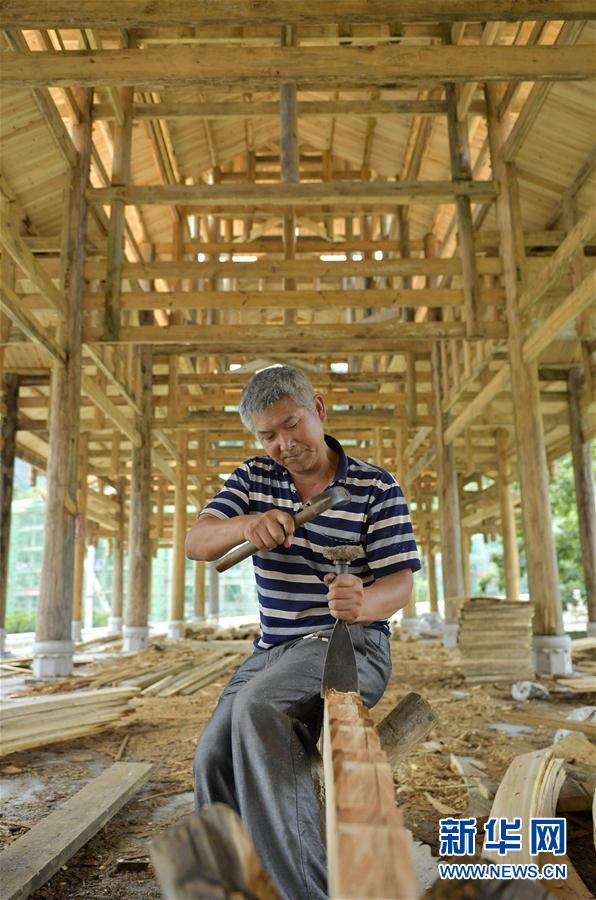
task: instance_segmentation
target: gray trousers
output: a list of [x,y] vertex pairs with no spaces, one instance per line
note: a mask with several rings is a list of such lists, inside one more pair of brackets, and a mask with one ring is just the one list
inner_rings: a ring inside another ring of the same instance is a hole
[[[213,715],[201,734],[195,756],[195,796],[197,809],[216,802],[226,803],[240,815],[250,834],[263,864],[275,881],[285,900],[322,900],[327,897],[326,852],[321,838],[320,809],[311,772],[311,756],[321,730],[324,705],[319,692],[328,643],[318,638],[307,638],[288,642],[268,650],[257,649],[232,677],[222,694]],[[356,652],[361,697],[368,707],[374,706],[382,696],[391,672],[389,638],[379,630],[352,625],[351,630]]]

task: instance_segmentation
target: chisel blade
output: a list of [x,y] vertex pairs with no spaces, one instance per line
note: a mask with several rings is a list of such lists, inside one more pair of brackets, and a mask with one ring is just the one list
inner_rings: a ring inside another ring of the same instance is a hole
[[358,675],[355,652],[350,632],[346,622],[342,620],[337,620],[334,626],[332,634],[328,645],[321,685],[321,696],[324,697],[327,690],[332,689],[342,692],[359,692]]

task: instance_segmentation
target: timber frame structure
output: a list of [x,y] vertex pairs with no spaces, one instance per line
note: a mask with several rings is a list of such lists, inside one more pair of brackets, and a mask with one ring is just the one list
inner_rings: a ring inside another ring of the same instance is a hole
[[[595,171],[594,6],[586,0],[335,0],[323,3],[234,0],[105,3],[98,0],[1,0],[0,357],[2,432],[0,596],[5,597],[14,454],[47,473],[47,514],[35,653],[36,674],[67,674],[72,662],[71,622],[79,632],[85,541],[108,536],[115,558],[114,627],[125,625],[125,647],[141,646],[146,639],[151,559],[157,545],[173,543],[172,635],[183,626],[184,535],[193,517],[231,469],[255,451],[236,414],[240,390],[250,372],[284,360],[303,367],[329,402],[329,427],[353,453],[395,472],[411,505],[417,539],[428,562],[431,607],[438,609],[433,557],[441,550],[447,636],[455,631],[458,598],[470,594],[469,541],[472,532],[503,533],[508,599],[520,595],[515,516],[521,515],[539,664],[548,669],[552,650],[565,642],[548,492],[549,464],[573,450],[590,628],[596,629],[595,516],[589,441],[594,437]],[[197,614],[204,613],[203,565],[197,565]],[[127,592],[123,584],[124,551],[129,559]]]

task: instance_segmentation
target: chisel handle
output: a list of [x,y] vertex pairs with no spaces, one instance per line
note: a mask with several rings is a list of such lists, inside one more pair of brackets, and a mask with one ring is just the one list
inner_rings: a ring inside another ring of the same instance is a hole
[[[296,515],[294,519],[296,528],[300,526],[314,520],[317,516],[331,508],[342,505],[349,502],[350,496],[349,491],[340,485],[336,485],[313,497]],[[217,562],[215,568],[219,573],[223,573],[236,564],[252,555],[260,549],[251,542],[246,542],[229,552]]]

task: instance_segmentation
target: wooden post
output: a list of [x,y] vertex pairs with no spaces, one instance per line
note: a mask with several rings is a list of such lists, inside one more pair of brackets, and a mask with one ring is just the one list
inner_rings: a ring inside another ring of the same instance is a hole
[[435,558],[430,530],[432,525],[429,520],[427,536],[425,543],[425,553],[427,565],[429,597],[430,611],[433,614],[438,614],[438,594],[436,573]]
[[[280,88],[280,167],[282,183],[296,183],[300,181],[299,162],[297,108],[297,88],[295,83],[281,83]],[[295,209],[291,208],[284,216],[283,238],[284,258],[290,260],[295,258],[297,242]],[[282,46],[296,46],[296,29],[292,26],[282,26],[281,42]],[[296,312],[292,309],[285,309],[284,314],[284,322],[289,325],[295,322]],[[296,290],[296,279],[285,278],[284,283],[284,290]]]
[[[480,336],[479,308],[480,286],[476,263],[474,229],[469,196],[457,196],[456,201],[456,208],[459,250],[461,259],[464,291],[464,317],[468,339]],[[467,121],[459,122],[457,115],[457,104],[456,89],[454,83],[446,83],[448,135],[450,152],[451,174],[453,181],[472,180],[472,170],[467,129]]]
[[472,595],[471,578],[470,553],[471,551],[471,535],[469,530],[462,526],[461,531],[462,557],[463,579],[463,592],[465,597],[469,597]]
[[123,631],[123,649],[127,651],[141,649],[146,645],[149,632],[148,621],[151,581],[151,542],[150,535],[151,513],[151,427],[152,405],[152,346],[135,347],[135,360],[139,374],[138,381],[137,402],[142,414],[136,416],[135,426],[142,438],[140,447],[132,447],[131,488],[128,545],[128,599],[125,625]]
[[89,451],[89,432],[83,432],[80,437],[79,464],[78,476],[79,484],[77,494],[77,511],[75,529],[74,567],[73,580],[73,597],[71,632],[73,642],[81,642],[81,618],[86,547],[87,479]]
[[125,478],[119,478],[118,501],[119,505],[118,518],[118,530],[113,545],[113,579],[111,613],[108,622],[109,633],[122,633],[123,619],[124,556],[125,520],[125,506],[126,484]]
[[[416,380],[415,355],[412,351],[405,354],[406,372],[407,412],[408,428],[417,428]],[[400,246],[400,257],[409,259],[411,254],[410,243],[409,221],[406,207],[401,206],[397,208],[399,242]],[[415,308],[406,306],[403,311],[403,320],[411,322],[415,321]],[[401,278],[401,286],[404,291],[412,288],[413,278],[407,274]]]
[[594,480],[592,464],[591,442],[584,439],[581,418],[581,404],[582,374],[581,369],[574,367],[568,372],[568,396],[570,431],[580,539],[582,554],[582,562],[588,609],[588,636],[596,636],[596,506]]
[[205,565],[204,561],[195,562],[194,579],[194,618],[201,621],[205,619]]
[[[124,200],[118,198],[111,202],[107,255],[107,268],[105,290],[104,325],[104,338],[109,339],[118,339],[120,325],[121,272],[123,257],[122,249],[124,236],[125,214]],[[133,87],[120,87],[120,101],[123,114],[123,125],[115,124],[111,185],[126,187],[130,182],[130,167],[132,132]]]
[[[446,377],[446,356],[440,351],[445,347],[445,342],[433,344],[431,359],[432,388],[435,423],[436,463],[438,480],[439,514],[444,601],[444,646],[449,647],[455,646],[457,638],[457,605],[455,599],[462,596],[464,587],[463,574],[459,495],[453,443],[445,444],[444,434],[447,424],[443,408],[446,398],[443,391],[443,383]],[[425,235],[424,243],[425,257],[432,258],[436,253],[437,242],[434,234]],[[442,311],[430,309],[428,316],[429,321],[436,321],[442,319]]]
[[210,566],[210,592],[209,615],[210,618],[218,619],[220,615],[220,577],[214,562]]
[[35,640],[33,651],[33,672],[36,677],[66,675],[72,671],[73,644],[71,640],[71,625],[75,524],[80,409],[82,313],[84,285],[83,270],[86,238],[87,206],[85,194],[88,181],[91,146],[91,116],[92,90],[79,91],[80,122],[72,127],[72,139],[78,153],[75,167],[71,171],[66,205],[68,218],[65,224],[63,251],[63,284],[67,307],[66,320],[60,323],[57,337],[66,354],[64,366],[53,366],[51,377],[49,449],[47,471],[47,495],[42,568]]
[[508,444],[508,437],[507,430],[500,428],[495,431],[495,437],[498,473],[497,478],[503,542],[503,559],[505,578],[505,591],[507,600],[518,600],[520,595],[520,578],[519,559],[516,535],[515,513],[506,456]]
[[177,453],[173,539],[172,568],[172,579],[170,613],[168,625],[168,635],[171,639],[178,640],[184,637],[184,611],[186,559],[184,549],[186,530],[187,485],[188,479],[188,438],[186,430],[178,430],[177,435],[177,442],[176,447]]
[[497,213],[506,297],[506,312],[509,336],[508,347],[521,491],[523,527],[530,598],[534,603],[534,661],[537,671],[563,675],[571,672],[570,641],[564,632],[557,564],[548,491],[548,474],[543,425],[541,415],[537,361],[526,362],[522,347],[528,331],[519,306],[518,261],[519,248],[515,242],[516,229],[512,211],[511,182],[515,176],[503,159],[502,150],[504,143],[503,125],[498,116],[498,97],[496,86],[487,84],[485,89],[488,133],[493,172],[500,186],[497,202]]
[[2,393],[4,409],[1,421],[0,450],[0,659],[5,655],[6,619],[9,553],[10,541],[11,511],[18,411],[19,377],[15,374],[5,374],[2,378]]

